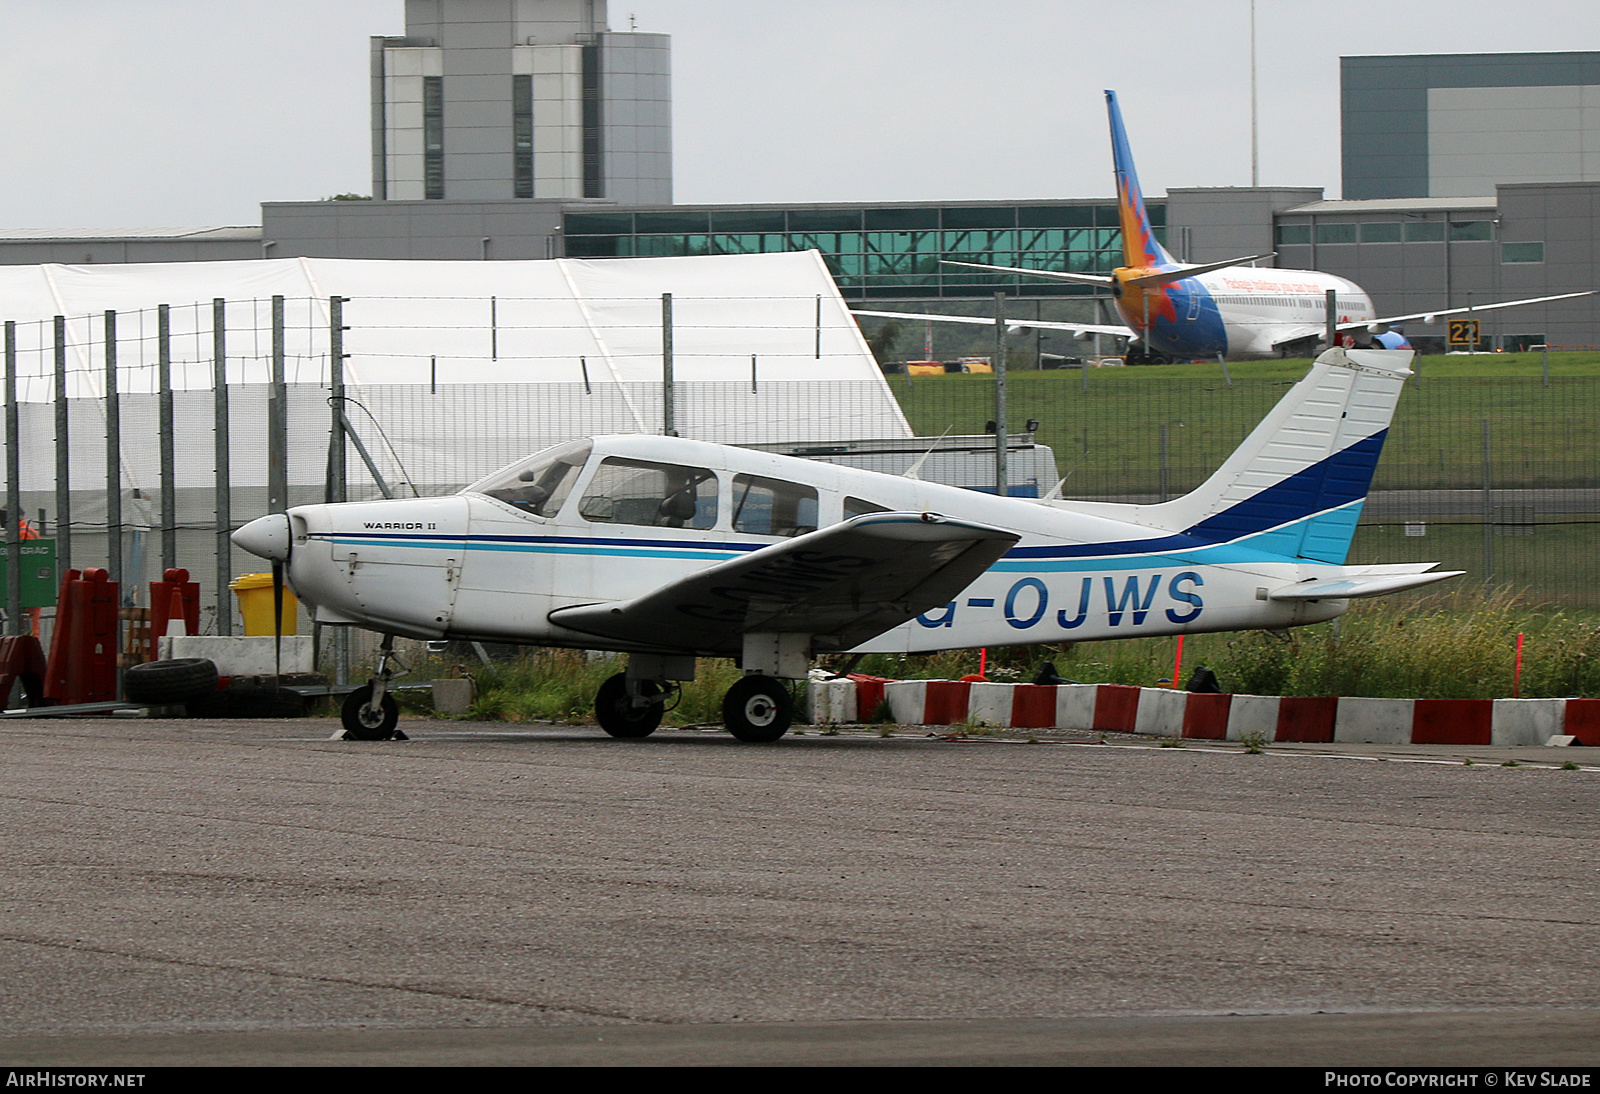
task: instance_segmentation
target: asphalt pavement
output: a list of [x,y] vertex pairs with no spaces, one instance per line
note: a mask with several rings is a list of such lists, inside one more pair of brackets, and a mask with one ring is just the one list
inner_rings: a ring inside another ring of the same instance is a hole
[[741,745],[718,731],[663,731],[644,741],[612,741],[593,729],[408,721],[409,742],[331,741],[332,721],[55,720],[6,723],[1,733],[0,1062],[6,1065],[204,1063],[1198,1062],[1335,1064],[1466,1063],[1594,1064],[1600,964],[1591,937],[1600,891],[1595,750],[1275,747],[1253,756],[1234,746],[1163,748],[1123,739],[949,741],[912,731],[793,735],[772,746]]

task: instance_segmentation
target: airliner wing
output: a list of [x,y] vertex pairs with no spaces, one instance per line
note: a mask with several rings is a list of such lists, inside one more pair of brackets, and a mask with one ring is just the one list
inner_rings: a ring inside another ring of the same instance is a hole
[[550,621],[571,629],[633,643],[709,652],[739,652],[746,632],[811,634],[817,649],[848,649],[950,601],[1021,538],[1007,530],[927,513],[879,513],[861,517],[755,551],[674,582],[635,600],[562,608],[551,613]]
[[952,260],[940,260],[941,264],[964,267],[992,272],[1012,273],[1039,277],[1045,279],[1100,286],[1109,288],[1115,280],[1110,276],[1010,267],[964,262]]
[[[1134,337],[1136,333],[1124,325],[1074,323],[1014,318],[1007,320],[1008,328],[1015,327],[1061,330],[1076,333],[1102,334],[1123,337]],[[861,309],[852,309],[852,314],[906,320],[926,320],[993,327],[995,323],[994,318],[932,314],[891,312]]]
[[1595,290],[1571,293],[1462,307],[1450,308],[1341,324],[1339,330],[1355,330],[1378,324],[1394,324],[1409,321],[1419,321],[1430,322],[1438,317],[1490,311],[1519,306],[1536,304],[1595,295]]

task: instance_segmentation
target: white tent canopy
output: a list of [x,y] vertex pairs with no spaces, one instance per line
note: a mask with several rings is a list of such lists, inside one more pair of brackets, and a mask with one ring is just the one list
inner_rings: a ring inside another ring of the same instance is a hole
[[468,262],[301,259],[150,264],[0,267],[0,318],[17,323],[19,396],[27,401],[53,398],[53,316],[66,316],[70,397],[100,395],[104,311],[117,311],[122,391],[155,390],[155,306],[169,304],[174,388],[211,387],[212,300],[225,299],[229,382],[264,382],[270,355],[270,298],[285,296],[289,382],[327,381],[328,297],[345,296],[346,380],[355,384],[660,382],[662,374],[662,293],[673,295],[674,374],[678,381],[749,381],[752,355],[761,381],[872,381],[883,390],[882,435],[903,435],[906,427],[864,341],[818,253],[630,259]]

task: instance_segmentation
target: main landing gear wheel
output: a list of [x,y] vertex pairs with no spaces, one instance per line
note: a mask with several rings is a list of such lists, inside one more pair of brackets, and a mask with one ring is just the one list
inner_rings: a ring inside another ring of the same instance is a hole
[[662,695],[662,687],[651,681],[639,681],[640,698],[656,699],[644,706],[634,706],[629,700],[626,673],[618,673],[605,681],[598,690],[595,705],[596,717],[601,727],[610,735],[617,738],[634,739],[648,737],[659,725],[663,717],[664,703],[656,698]]
[[398,706],[392,695],[386,692],[379,707],[371,708],[372,685],[367,684],[350,693],[341,707],[341,721],[350,737],[357,740],[387,740],[393,737],[399,716]]
[[783,682],[761,675],[750,675],[742,678],[727,691],[723,703],[724,725],[738,740],[749,743],[765,743],[778,740],[786,733],[792,721],[793,703],[789,690]]

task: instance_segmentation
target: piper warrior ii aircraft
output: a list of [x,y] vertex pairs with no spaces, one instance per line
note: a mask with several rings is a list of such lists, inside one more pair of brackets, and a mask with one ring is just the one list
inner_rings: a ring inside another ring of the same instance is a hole
[[812,656],[832,651],[901,652],[1293,626],[1333,619],[1355,598],[1384,594],[1453,576],[1428,564],[1343,566],[1411,357],[1410,351],[1335,349],[1326,352],[1203,486],[1185,496],[1155,505],[1007,498],[901,477],[675,437],[636,435],[602,436],[556,445],[446,497],[302,506],[257,519],[234,533],[234,543],[275,563],[320,623],[363,626],[385,635],[377,671],[343,706],[344,725],[357,738],[388,738],[398,718],[389,684],[393,636],[482,640],[627,652],[627,669],[604,682],[596,698],[597,721],[614,737],[644,737],[656,728],[678,682],[694,679],[697,656],[734,657],[746,673],[723,700],[724,723],[741,741],[776,741],[791,724],[790,680],[805,679]]
[[[1156,238],[1144,202],[1114,91],[1105,91],[1109,114],[1124,262],[1108,276],[946,261],[951,265],[1096,286],[1109,291],[1126,326],[1019,320],[1017,327],[1065,330],[1087,339],[1096,334],[1132,338],[1149,351],[1176,360],[1272,358],[1325,337],[1328,290],[1336,292],[1335,329],[1343,344],[1408,349],[1409,343],[1390,327],[1413,320],[1430,326],[1443,316],[1479,312],[1594,295],[1589,291],[1378,318],[1367,292],[1350,280],[1321,272],[1246,266],[1274,255],[1269,253],[1198,265],[1177,263]],[[856,315],[994,326],[994,318],[853,309]]]

